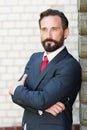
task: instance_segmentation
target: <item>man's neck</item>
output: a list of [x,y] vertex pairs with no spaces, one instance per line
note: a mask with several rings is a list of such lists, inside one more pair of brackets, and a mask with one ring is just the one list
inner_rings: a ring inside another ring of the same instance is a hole
[[64,45],[58,49],[57,50],[50,53],[45,52],[44,55],[47,55],[49,62],[58,54],[66,47]]

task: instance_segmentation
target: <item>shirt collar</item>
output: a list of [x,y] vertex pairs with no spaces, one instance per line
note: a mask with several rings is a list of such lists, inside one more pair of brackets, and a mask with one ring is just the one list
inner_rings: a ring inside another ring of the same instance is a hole
[[48,55],[45,50],[43,57],[46,56],[48,57],[49,62],[58,54],[65,48],[64,44],[63,46],[56,50],[57,51],[52,52],[49,54]]

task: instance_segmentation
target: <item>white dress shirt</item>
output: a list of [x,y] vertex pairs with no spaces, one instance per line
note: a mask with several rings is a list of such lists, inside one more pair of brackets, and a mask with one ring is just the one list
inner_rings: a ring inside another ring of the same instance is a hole
[[43,57],[46,56],[48,57],[48,60],[49,62],[58,54],[65,48],[64,44],[63,46],[59,48],[55,51],[52,52],[48,54],[47,54],[45,50]]

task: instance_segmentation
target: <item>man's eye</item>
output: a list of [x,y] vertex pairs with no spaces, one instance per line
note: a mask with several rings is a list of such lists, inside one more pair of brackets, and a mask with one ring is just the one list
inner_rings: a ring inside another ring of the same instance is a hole
[[46,31],[46,28],[42,28],[41,31]]

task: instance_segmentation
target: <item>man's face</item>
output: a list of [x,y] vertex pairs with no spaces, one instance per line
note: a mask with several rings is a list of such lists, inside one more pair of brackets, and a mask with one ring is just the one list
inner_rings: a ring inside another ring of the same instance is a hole
[[48,16],[44,17],[41,21],[41,38],[42,44],[44,48],[47,52],[51,52],[56,50],[62,46],[64,42],[64,32],[62,27],[61,18],[57,16]]

